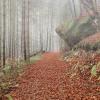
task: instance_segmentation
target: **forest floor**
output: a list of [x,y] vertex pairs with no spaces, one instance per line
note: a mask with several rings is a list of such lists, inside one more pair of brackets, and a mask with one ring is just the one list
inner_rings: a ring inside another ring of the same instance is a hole
[[[22,76],[18,78],[19,84],[18,88],[14,91],[12,91],[11,95],[13,96],[14,100],[100,100],[100,86],[98,89],[97,86],[93,86],[89,85],[85,86],[86,83],[87,85],[87,82],[79,76],[81,78],[75,79],[70,79],[67,75],[66,70],[69,66],[69,64],[67,62],[63,61],[61,61],[60,56],[58,53],[45,53],[40,61],[39,61],[34,64],[30,65],[26,71],[24,72]],[[98,93],[98,94],[95,93],[99,92]]]

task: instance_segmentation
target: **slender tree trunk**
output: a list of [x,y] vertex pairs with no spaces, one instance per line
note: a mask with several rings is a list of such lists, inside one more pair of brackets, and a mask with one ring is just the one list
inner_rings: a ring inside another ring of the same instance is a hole
[[6,0],[3,0],[3,67],[5,64],[5,41],[6,29]]
[[75,18],[77,17],[75,5],[75,1],[73,0],[72,0],[73,4],[73,6]]
[[12,23],[11,25],[12,19],[12,13],[11,15],[12,11],[11,2],[13,1],[9,0],[10,12],[10,17],[9,21],[10,19],[9,23],[10,21],[9,25],[10,29],[9,36],[9,58],[13,57],[12,56]]
[[[1,0],[0,2],[0,49],[1,47],[1,39],[2,27],[2,18],[1,15],[2,17],[1,11],[2,7],[1,9]],[[0,63],[1,61],[1,48],[0,50]],[[1,63],[0,65],[1,67]]]
[[26,25],[25,21],[26,17],[25,19],[25,7],[26,9],[25,4],[25,0],[23,0],[23,13],[22,17],[23,23],[22,25],[23,29],[22,28],[23,32],[23,35],[24,39],[23,37],[24,45],[24,60],[27,60],[27,56],[26,47],[26,38],[25,25],[26,27],[25,23]]
[[17,55],[17,59],[18,61],[18,57],[19,55],[18,56],[19,51],[18,53],[19,46],[18,48],[18,42],[17,41],[19,40],[18,35],[18,0],[16,5],[17,9],[17,38],[16,43],[16,47],[17,51],[16,49]]
[[28,26],[27,39],[27,48],[28,52],[27,50],[28,55],[27,53],[28,59],[29,61],[30,55],[30,39],[29,41],[30,35],[30,21],[29,23],[30,19],[30,0],[28,0]]
[[42,32],[43,28],[42,18],[41,17],[39,22],[40,24],[40,50],[42,53],[43,49],[43,30]]

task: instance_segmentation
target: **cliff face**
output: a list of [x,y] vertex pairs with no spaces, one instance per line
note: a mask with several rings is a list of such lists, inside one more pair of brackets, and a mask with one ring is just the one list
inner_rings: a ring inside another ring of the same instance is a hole
[[97,30],[94,24],[93,25],[94,21],[94,18],[90,17],[82,17],[84,18],[80,18],[73,21],[69,23],[71,24],[66,24],[68,22],[64,22],[66,23],[61,25],[58,27],[57,27],[56,31],[61,38],[71,47],[69,48],[73,48],[74,44],[75,45],[87,37],[96,33],[96,29]]

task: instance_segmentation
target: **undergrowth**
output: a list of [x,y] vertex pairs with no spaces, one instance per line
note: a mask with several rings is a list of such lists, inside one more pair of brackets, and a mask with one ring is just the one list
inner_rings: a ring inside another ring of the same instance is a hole
[[17,78],[17,77],[21,75],[26,67],[28,66],[26,65],[32,64],[41,59],[41,54],[38,54],[38,55],[30,57],[30,60],[24,61],[25,60],[20,60],[19,62],[9,59],[7,61],[6,65],[0,68],[0,100],[4,100],[4,98],[7,98],[9,100],[13,100],[13,99],[10,95],[9,93],[13,90],[17,88],[19,84],[18,85]]
[[99,50],[94,52],[92,51],[87,52],[83,50],[78,50],[76,51],[71,51],[64,56],[64,60],[68,63],[70,67],[67,68],[66,73],[71,79],[77,79],[77,76],[79,76],[85,80],[88,82],[86,83],[90,82],[91,83],[92,81],[93,85],[95,84],[99,84],[100,87],[100,52],[98,52]]

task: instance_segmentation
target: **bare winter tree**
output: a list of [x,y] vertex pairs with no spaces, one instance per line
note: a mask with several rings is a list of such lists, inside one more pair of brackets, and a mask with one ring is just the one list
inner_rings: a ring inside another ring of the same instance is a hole
[[97,27],[97,31],[100,31],[100,19],[99,12],[97,10],[97,4],[96,6],[97,3],[96,2],[98,1],[94,0],[81,0],[81,2],[86,10],[87,12],[90,16],[95,18],[95,22],[94,23]]

